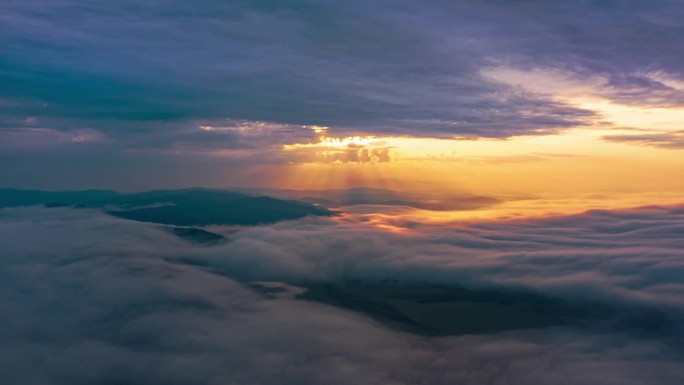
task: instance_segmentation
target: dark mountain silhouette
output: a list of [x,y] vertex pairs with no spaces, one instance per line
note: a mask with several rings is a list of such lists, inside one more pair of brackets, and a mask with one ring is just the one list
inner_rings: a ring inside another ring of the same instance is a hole
[[151,222],[184,226],[201,226],[213,224],[236,225],[254,225],[266,223],[272,223],[284,220],[301,218],[310,215],[326,216],[334,214],[330,211],[302,202],[282,200],[264,196],[252,196],[231,192],[208,190],[183,190],[179,191],[158,192],[132,195],[125,199],[117,198],[116,202],[121,209],[106,211],[111,215],[144,222]]
[[334,215],[334,212],[306,203],[290,200],[282,200],[264,196],[255,196],[227,191],[195,188],[179,190],[159,190],[133,194],[122,194],[111,191],[101,190],[67,191],[47,191],[4,189],[0,190],[0,208],[36,205],[45,205],[49,207],[71,206],[82,208],[95,208],[100,209],[111,215],[132,220],[180,226],[203,226],[212,224],[225,225],[255,225],[301,218],[309,215],[324,216]]

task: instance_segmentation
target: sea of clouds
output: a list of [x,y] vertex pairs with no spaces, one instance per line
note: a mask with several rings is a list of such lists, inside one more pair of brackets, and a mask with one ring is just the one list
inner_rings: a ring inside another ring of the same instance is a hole
[[[438,226],[407,223],[403,233],[388,232],[349,218],[312,218],[247,228],[213,228],[227,237],[225,243],[209,247],[190,244],[156,225],[113,218],[95,211],[66,208],[25,207],[0,210],[0,373],[7,384],[167,384],[684,384],[684,348],[682,323],[684,308],[684,209],[656,207],[619,211],[597,211],[555,218]],[[530,291],[565,300],[579,299],[603,302],[625,314],[659,314],[664,321],[657,332],[625,328],[589,328],[570,325],[478,335],[427,337],[393,330],[364,315],[324,304],[259,293],[244,283],[256,281],[272,281],[298,284],[380,280]]]

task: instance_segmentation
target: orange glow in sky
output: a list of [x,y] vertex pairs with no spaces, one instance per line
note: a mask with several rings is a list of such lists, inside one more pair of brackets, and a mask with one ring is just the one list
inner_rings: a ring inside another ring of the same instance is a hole
[[456,220],[529,216],[583,211],[592,208],[610,208],[636,206],[656,201],[662,204],[679,202],[684,191],[684,151],[629,142],[610,141],[605,138],[620,135],[641,135],[671,130],[679,125],[684,127],[684,115],[680,110],[597,103],[582,105],[600,112],[608,123],[591,127],[580,127],[548,135],[519,136],[506,139],[443,139],[400,136],[366,136],[338,137],[326,130],[319,130],[316,141],[284,145],[283,152],[298,159],[279,169],[279,187],[291,189],[341,189],[353,187],[373,187],[402,191],[449,192],[500,197],[506,202],[491,209],[445,213],[428,213],[412,210],[401,215],[449,221]]

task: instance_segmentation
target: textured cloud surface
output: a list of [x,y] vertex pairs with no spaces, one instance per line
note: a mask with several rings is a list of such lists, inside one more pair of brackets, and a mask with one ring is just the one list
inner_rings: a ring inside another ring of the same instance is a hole
[[[597,212],[544,220],[481,224],[437,229],[411,225],[412,235],[398,236],[351,221],[309,219],[250,229],[215,229],[229,236],[229,242],[212,248],[192,246],[153,225],[120,220],[85,210],[33,208],[0,210],[0,230],[3,252],[0,261],[0,369],[8,382],[27,384],[194,384],[269,383],[394,384],[540,384],[679,384],[684,379],[682,330],[684,286],[681,231],[684,227],[684,211],[677,208],[651,208],[619,212]],[[248,281],[331,282],[380,279],[539,291],[562,299],[593,298],[627,313],[659,312],[665,320],[660,332],[568,326],[484,335],[427,338],[393,331],[362,315],[324,305],[282,297],[269,298],[242,285]]]
[[614,102],[672,106],[683,106],[680,34],[684,26],[678,21],[683,9],[678,1],[592,1],[564,3],[541,1],[377,1],[372,4],[362,1],[229,2],[208,0],[197,6],[173,0],[142,4],[134,1],[32,0],[5,4],[0,20],[0,84],[0,116],[3,126],[45,124],[64,130],[92,127],[113,136],[135,133],[151,146],[156,138],[139,134],[168,130],[155,122],[179,122],[190,126],[193,119],[242,119],[301,125],[318,124],[342,129],[430,136],[475,135],[502,137],[523,133],[546,132],[588,123],[597,114],[558,100],[537,88],[533,93],[486,76],[488,69],[507,68],[523,71],[542,69],[563,72],[569,79],[600,79],[601,92]]

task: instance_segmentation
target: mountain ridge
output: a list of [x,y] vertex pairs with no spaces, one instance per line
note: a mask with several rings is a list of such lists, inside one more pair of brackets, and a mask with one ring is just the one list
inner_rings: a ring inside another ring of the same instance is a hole
[[333,216],[335,212],[307,203],[294,200],[286,200],[263,196],[257,196],[217,189],[190,188],[177,190],[156,190],[131,194],[124,194],[108,190],[90,190],[56,191],[7,189],[0,189],[0,208],[39,205],[54,207],[94,208],[116,217],[138,221],[180,226],[235,225],[249,226],[302,218],[308,216]]

